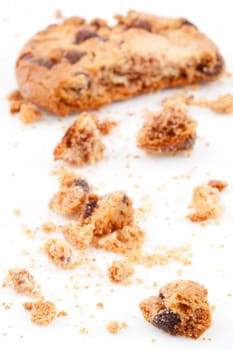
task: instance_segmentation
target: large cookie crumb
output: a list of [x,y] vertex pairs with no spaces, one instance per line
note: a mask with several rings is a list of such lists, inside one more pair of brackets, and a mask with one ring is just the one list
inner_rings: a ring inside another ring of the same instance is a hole
[[105,147],[101,139],[100,132],[97,126],[96,118],[88,113],[82,113],[66,132],[61,141],[54,150],[54,160],[63,160],[70,164],[78,166],[82,166],[89,163],[93,163],[102,159]]
[[111,282],[113,282],[118,283],[123,281],[129,277],[133,275],[134,271],[135,271],[131,264],[128,264],[130,263],[126,261],[114,260],[111,265],[108,269],[108,275]]
[[36,324],[40,326],[42,326],[50,324],[55,318],[57,313],[57,309],[54,303],[53,303],[49,301],[41,301],[33,303],[29,302],[23,304],[25,310],[31,312],[31,321]]
[[161,288],[158,296],[152,296],[142,301],[139,305],[145,319],[156,327],[172,335],[182,335],[196,339],[211,326],[211,309],[207,299],[207,290],[197,282],[182,280],[179,281],[174,281]]
[[51,238],[45,243],[44,250],[49,259],[56,265],[61,268],[66,269],[72,269],[76,267],[78,263],[73,261],[73,255],[72,250],[64,240]]

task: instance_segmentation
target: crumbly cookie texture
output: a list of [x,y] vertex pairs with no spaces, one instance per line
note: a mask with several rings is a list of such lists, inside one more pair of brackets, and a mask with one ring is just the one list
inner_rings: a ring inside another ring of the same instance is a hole
[[217,217],[222,212],[222,208],[220,200],[219,192],[223,190],[227,185],[226,181],[216,180],[209,180],[208,184],[204,184],[199,186],[194,189],[193,194],[192,201],[189,207],[194,208],[195,212],[187,216],[192,222],[205,221],[209,219]]
[[171,19],[133,11],[129,11],[126,16],[116,15],[117,24],[110,26],[102,19],[94,19],[88,23],[84,19],[77,17],[68,18],[59,24],[52,25],[36,34],[23,48],[16,62],[16,75],[21,95],[27,100],[56,114],[63,115],[76,111],[91,109],[119,100],[123,100],[135,95],[153,90],[196,83],[201,81],[208,82],[219,78],[224,70],[224,62],[216,45],[204,34],[199,31],[196,26],[183,18]]
[[179,281],[174,281],[161,288],[158,296],[152,296],[142,301],[139,306],[145,319],[154,326],[172,335],[182,335],[196,339],[200,337],[202,333],[206,331],[211,326],[211,309],[207,299],[207,290],[197,282],[186,280],[181,280]]
[[111,282],[118,283],[123,281],[129,277],[133,275],[134,271],[135,271],[133,267],[128,261],[118,260],[114,260],[111,265],[108,269],[108,275]]
[[91,244],[93,237],[94,227],[92,224],[82,225],[77,221],[73,220],[69,221],[66,225],[62,227],[62,232],[66,241],[70,243],[72,245],[77,249],[83,249],[87,247]]
[[39,288],[34,279],[34,278],[28,270],[20,268],[16,268],[14,269],[10,269],[7,274],[5,278],[3,283],[3,287],[10,287],[14,289],[17,293],[22,293],[31,297],[41,297],[41,295],[39,291]]
[[166,153],[176,153],[178,152],[192,149],[195,143],[196,137],[196,129],[197,123],[187,114],[187,105],[180,100],[168,100],[165,104],[161,112],[155,113],[151,112],[146,115],[147,119],[139,131],[137,138],[137,146],[149,152]]
[[33,302],[35,303],[28,302],[23,304],[24,309],[31,312],[31,321],[36,324],[40,326],[44,326],[50,324],[55,318],[57,313],[57,309],[54,303],[53,303],[49,301],[41,301],[37,302]]
[[86,203],[88,199],[88,196],[90,191],[90,187],[86,180],[82,177],[73,173],[65,173],[60,179],[60,187],[58,192],[54,195],[49,204],[49,207],[54,210],[58,213],[67,216],[71,216],[80,214],[84,209]]
[[45,253],[52,262],[59,267],[65,269],[72,269],[76,267],[78,263],[74,261],[73,254],[72,250],[64,240],[52,238],[48,240],[47,240],[44,246],[44,249]]
[[10,111],[12,114],[17,113],[19,113],[19,117],[22,122],[26,124],[32,123],[37,121],[40,120],[42,115],[41,112],[36,106],[29,102],[24,99],[21,94],[18,90],[16,90],[11,92],[8,97],[9,102],[10,106]]
[[222,95],[218,96],[215,100],[210,100],[202,99],[194,101],[193,105],[194,104],[201,107],[205,107],[208,108],[217,113],[228,114],[232,113],[233,111],[233,95],[231,94],[224,94],[226,95]]
[[78,166],[82,166],[89,163],[93,163],[102,159],[105,147],[102,141],[101,137],[100,132],[97,126],[96,118],[90,114],[86,113],[82,113],[66,132],[61,141],[54,150],[54,160],[63,160],[68,163],[74,165]]

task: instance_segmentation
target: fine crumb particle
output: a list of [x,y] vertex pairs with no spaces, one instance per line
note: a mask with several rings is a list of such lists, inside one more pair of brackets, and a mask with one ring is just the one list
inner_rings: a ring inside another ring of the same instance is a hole
[[41,113],[39,109],[30,103],[24,103],[21,105],[20,112],[20,120],[24,123],[26,124],[33,123],[41,119]]
[[16,216],[21,216],[21,212],[20,209],[16,208],[13,209],[13,214]]
[[46,233],[48,233],[56,231],[57,227],[57,225],[52,222],[45,222],[41,225],[41,229]]
[[81,334],[88,334],[88,330],[84,327],[80,329],[79,332]]
[[117,126],[119,124],[116,121],[108,119],[106,119],[101,122],[99,121],[97,122],[97,126],[102,135],[106,135],[110,134],[110,131],[111,133],[113,127]]
[[121,330],[128,327],[128,325],[124,322],[121,323],[121,324],[117,321],[109,321],[107,325],[106,324],[106,328],[108,331],[109,332],[113,334],[116,334]]
[[11,308],[11,304],[4,302],[2,302],[2,307],[3,305],[4,310],[10,310]]
[[101,302],[100,302],[96,304],[96,307],[99,309],[103,309],[104,308],[104,304]]
[[62,19],[64,17],[62,11],[59,9],[57,9],[54,14],[55,19]]
[[34,303],[28,302],[23,304],[24,309],[31,312],[31,321],[36,324],[41,326],[50,324],[54,319],[56,317],[57,309],[54,303],[53,303],[49,301],[40,301]]
[[177,99],[169,99],[165,102],[164,102],[162,111],[156,113],[152,112],[147,113],[145,122],[138,133],[137,142],[138,147],[145,149],[149,153],[153,152],[160,153],[172,153],[174,154],[181,151],[192,150],[196,140],[196,132],[197,122],[190,117],[187,112],[187,106],[182,99],[175,98]]
[[198,222],[205,221],[211,218],[215,218],[221,214],[223,208],[220,203],[220,200],[218,186],[221,190],[227,186],[221,182],[217,182],[215,181],[210,184],[204,184],[199,186],[194,189],[193,194],[192,201],[189,207],[194,208],[195,212],[187,216],[190,220],[194,222]]
[[44,250],[49,259],[57,266],[64,269],[73,269],[77,267],[78,263],[73,261],[73,255],[72,250],[64,240],[51,238],[46,242],[44,246]]
[[139,307],[145,319],[154,326],[174,336],[179,335],[184,335],[184,336],[196,339],[200,337],[211,325],[212,315],[210,306],[207,298],[208,292],[203,286],[196,282],[188,280],[180,280],[178,281],[173,281],[161,288],[160,288],[158,296],[152,296],[142,301],[139,305]]
[[25,224],[21,224],[23,225],[21,227],[25,235],[26,234],[29,238],[33,239],[34,238],[36,233]]
[[54,152],[54,160],[62,160],[70,164],[82,167],[86,164],[91,164],[98,161],[102,160],[105,147],[101,138],[100,132],[97,125],[96,117],[90,114],[86,113],[82,113],[66,132],[59,144],[55,147]]
[[133,275],[134,271],[135,271],[131,264],[126,261],[114,260],[111,265],[108,269],[108,275],[111,282],[113,282],[118,283],[123,281],[129,277]]
[[25,269],[17,268],[9,270],[5,278],[2,286],[5,288],[6,287],[10,287],[14,289],[17,293],[20,293],[28,295],[28,296],[40,298],[41,296],[40,292],[38,291],[39,287],[36,283],[33,276],[30,273],[30,272]]
[[58,318],[62,317],[66,317],[68,315],[66,311],[64,310],[62,310],[58,312],[57,315]]

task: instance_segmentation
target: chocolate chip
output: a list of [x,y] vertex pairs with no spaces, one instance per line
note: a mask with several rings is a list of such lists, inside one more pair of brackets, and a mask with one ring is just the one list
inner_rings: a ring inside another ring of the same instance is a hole
[[125,193],[122,198],[122,201],[123,203],[128,205],[129,203],[129,199],[127,195]]
[[103,38],[101,37],[94,31],[87,29],[83,29],[79,31],[76,34],[75,38],[75,42],[73,43],[78,44],[79,44],[89,39],[94,38]]
[[45,67],[49,69],[51,69],[55,64],[55,62],[54,62],[48,58],[42,57],[36,57],[38,58],[34,58],[30,61],[34,64],[38,64],[37,65]]
[[86,55],[86,53],[82,51],[76,50],[70,50],[66,52],[63,57],[67,59],[71,64],[75,64],[76,62],[80,61],[81,58]]
[[84,220],[85,219],[92,215],[93,212],[97,205],[98,201],[99,200],[94,199],[90,199],[86,206],[83,216]]
[[146,20],[140,19],[141,18],[137,18],[133,20],[128,26],[128,28],[140,28],[150,32],[152,31],[152,27],[150,23]]
[[88,193],[89,191],[89,186],[87,182],[83,179],[79,180],[74,183],[74,186],[77,186],[82,188],[84,192]]
[[93,18],[95,19],[91,20],[90,24],[94,26],[98,29],[102,27],[107,27],[107,22],[102,19],[98,18]]
[[177,328],[176,326],[181,322],[180,316],[176,313],[173,312],[169,310],[164,310],[162,311],[156,315],[152,322],[153,325],[164,331],[173,335],[176,334]]
[[161,293],[159,293],[159,298],[164,299],[166,297]]
[[199,72],[203,73],[208,76],[210,77],[214,77],[218,75],[222,72],[224,64],[223,59],[220,55],[217,55],[216,64],[213,66],[210,65],[210,62],[202,62],[198,64],[196,68]]

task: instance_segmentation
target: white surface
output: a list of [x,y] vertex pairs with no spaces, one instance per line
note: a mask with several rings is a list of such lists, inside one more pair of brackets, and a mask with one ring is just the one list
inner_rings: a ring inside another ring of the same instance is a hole
[[[137,267],[130,286],[116,286],[108,282],[106,274],[107,267],[115,255],[90,249],[89,256],[96,259],[97,271],[91,271],[89,266],[82,266],[73,271],[63,271],[53,266],[39,250],[48,236],[38,230],[32,240],[23,233],[22,224],[34,229],[47,220],[58,222],[65,221],[48,210],[47,203],[57,188],[56,178],[49,175],[51,170],[61,165],[52,160],[52,150],[63,134],[62,126],[69,126],[76,116],[62,120],[47,116],[34,125],[26,126],[9,114],[6,95],[16,87],[14,75],[14,62],[21,47],[30,36],[54,21],[54,11],[60,8],[65,16],[78,15],[90,18],[99,16],[109,18],[117,12],[123,13],[132,8],[167,16],[183,16],[188,18],[211,37],[219,46],[226,60],[229,71],[233,71],[232,55],[233,51],[232,34],[233,29],[231,0],[213,1],[120,0],[102,1],[33,1],[28,0],[0,2],[0,116],[1,120],[0,135],[0,255],[0,283],[8,269],[16,266],[29,268],[47,299],[55,302],[59,310],[64,309],[68,312],[68,317],[58,319],[48,327],[37,327],[30,322],[30,314],[23,310],[22,303],[29,299],[8,289],[0,288],[0,349],[36,349],[52,346],[59,349],[66,347],[85,349],[92,346],[104,349],[116,349],[125,347],[165,350],[209,349],[213,350],[232,349],[233,337],[232,288],[232,250],[233,192],[232,143],[233,115],[225,116],[218,115],[204,109],[190,108],[191,115],[198,120],[198,140],[190,158],[185,155],[173,157],[150,157],[135,147],[135,135],[142,122],[142,116],[145,109],[158,110],[162,99],[174,91],[167,91],[136,98],[130,101],[111,105],[98,112],[100,118],[109,117],[120,121],[119,125],[106,139],[106,158],[94,166],[85,167],[76,171],[87,176],[88,180],[102,193],[119,189],[126,190],[134,198],[135,207],[146,206],[151,202],[151,209],[140,223],[145,228],[147,237],[144,249],[148,251],[157,244],[165,244],[169,247],[177,247],[186,242],[191,242],[192,266],[183,266],[178,263],[171,263],[167,266],[155,266],[150,269]],[[178,278],[177,269],[183,269],[182,278],[195,280],[205,285],[209,292],[209,302],[217,307],[213,314],[213,326],[197,341],[180,337],[171,337],[145,322],[138,308],[138,303],[144,298],[158,292],[158,288],[153,287],[153,282],[157,282],[159,287],[168,282]],[[204,183],[211,178],[227,180],[230,185],[221,196],[225,210],[218,223],[212,222],[203,227],[189,222],[185,219],[194,186]],[[233,92],[233,78],[226,78],[192,93],[201,96],[214,97],[222,93]],[[128,328],[116,335],[112,335],[106,331],[105,324],[111,320],[128,323]],[[4,310],[2,302],[14,303],[10,310]],[[13,215],[13,208],[19,208],[22,214],[19,218]],[[98,310],[95,305],[103,301],[104,310]],[[88,334],[78,333],[83,326],[88,330]],[[29,256],[22,255],[24,248],[31,252]],[[76,283],[81,287],[77,291],[72,287]],[[190,172],[190,180],[182,176]],[[142,278],[143,284],[138,283],[136,278]],[[135,159],[136,153],[141,158]],[[173,176],[180,177],[174,181]]]

